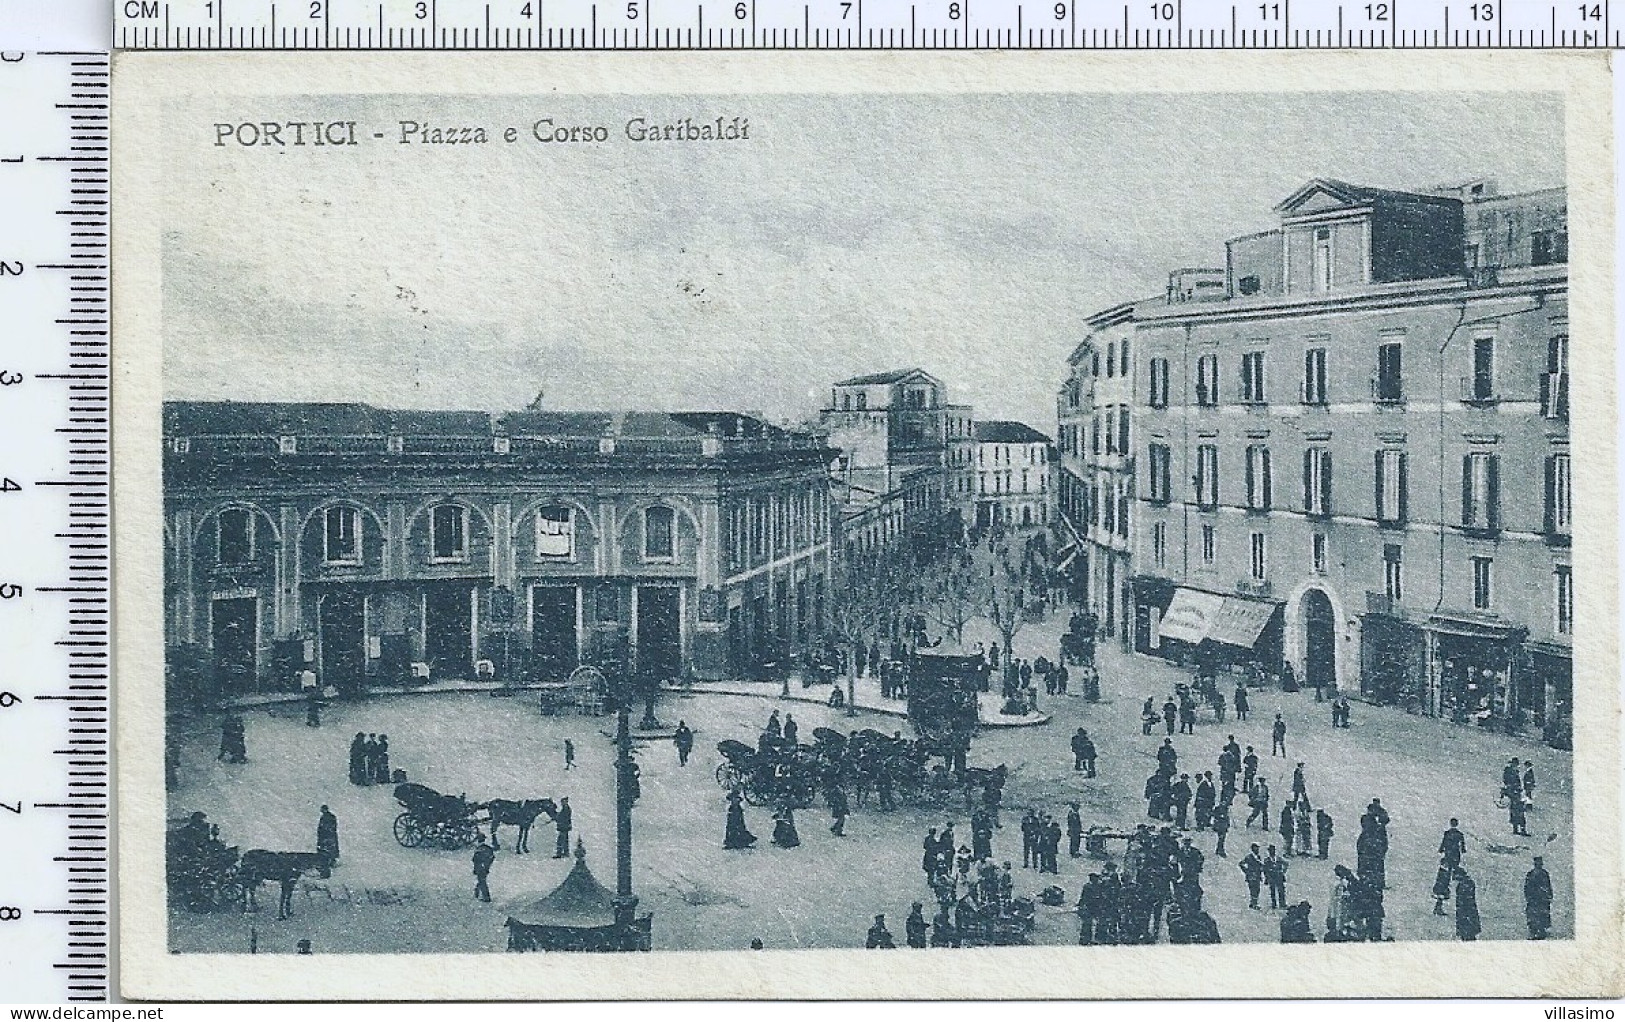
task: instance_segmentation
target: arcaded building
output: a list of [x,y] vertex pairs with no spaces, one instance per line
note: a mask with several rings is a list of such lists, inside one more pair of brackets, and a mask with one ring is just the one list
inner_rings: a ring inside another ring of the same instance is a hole
[[561,679],[581,663],[617,664],[664,677],[733,675],[819,631],[828,594],[831,511],[828,470],[834,455],[820,440],[735,413],[402,411],[355,404],[172,402],[164,410],[166,647],[172,687],[188,696],[209,699],[293,687],[306,666],[341,693],[401,682],[425,669],[435,677],[472,677],[485,660],[497,676],[519,682]]

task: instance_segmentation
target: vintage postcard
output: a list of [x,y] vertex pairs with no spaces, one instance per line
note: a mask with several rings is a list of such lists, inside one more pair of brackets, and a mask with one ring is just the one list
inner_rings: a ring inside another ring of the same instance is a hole
[[1602,56],[1402,54],[120,55],[115,66],[115,296],[121,960],[124,994],[138,998],[743,998],[1525,996],[1621,992],[1620,758],[1609,78]]

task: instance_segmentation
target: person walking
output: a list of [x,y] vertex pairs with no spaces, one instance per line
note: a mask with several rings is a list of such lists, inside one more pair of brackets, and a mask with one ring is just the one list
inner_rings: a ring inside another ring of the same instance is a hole
[[782,732],[783,740],[787,748],[793,750],[798,747],[799,727],[792,714],[787,712],[784,721]]
[[568,771],[574,768],[575,762],[575,749],[573,740],[569,738],[565,738],[563,742],[564,770]]
[[1545,940],[1551,928],[1551,905],[1553,898],[1552,878],[1544,867],[1542,857],[1534,856],[1532,869],[1525,875],[1523,887],[1525,917],[1530,940]]
[[1182,831],[1188,829],[1187,821],[1189,808],[1191,804],[1193,793],[1188,774],[1180,774],[1178,780],[1171,786],[1170,793],[1173,801],[1175,812],[1175,826]]
[[1281,806],[1278,821],[1278,832],[1282,838],[1281,852],[1285,857],[1293,854],[1293,841],[1295,830],[1295,816],[1294,811],[1296,803],[1291,800]]
[[1177,705],[1171,697],[1161,706],[1162,717],[1167,735],[1171,736],[1176,733],[1176,723],[1178,711]]
[[1211,824],[1217,838],[1215,853],[1216,857],[1227,857],[1226,850],[1226,837],[1230,827],[1230,812],[1228,803],[1221,801],[1214,805]]
[[1076,858],[1081,856],[1080,848],[1084,830],[1080,813],[1080,804],[1076,801],[1069,803],[1066,823],[1069,851],[1069,857]]
[[1292,780],[1292,799],[1307,802],[1306,782],[1303,762],[1298,762],[1295,767]]
[[1271,845],[1263,861],[1264,875],[1270,891],[1271,909],[1283,909],[1287,906],[1286,879],[1288,865],[1285,860],[1277,855],[1275,846]]
[[1246,721],[1250,712],[1250,703],[1245,682],[1238,682],[1234,692],[1233,705],[1237,720]]
[[775,815],[775,823],[772,843],[780,848],[789,849],[798,847],[800,843],[794,821],[792,807],[785,803]]
[[482,840],[475,848],[472,858],[472,871],[475,878],[474,898],[488,903],[492,900],[488,884],[488,879],[496,854],[495,848]]
[[1436,878],[1431,891],[1434,899],[1433,914],[1437,916],[1445,916],[1444,903],[1450,900],[1455,868],[1441,861],[1437,871]]
[[1296,839],[1295,853],[1306,858],[1313,854],[1313,832],[1314,820],[1307,797],[1297,800],[1294,816]]
[[[750,833],[745,823],[743,811],[743,799],[741,793],[736,790],[729,793],[724,845],[725,850],[739,850],[752,848],[757,840],[756,836]],[[934,857],[934,829],[931,836],[927,839],[931,846],[930,853]]]
[[1244,825],[1249,829],[1255,820],[1261,820],[1265,831],[1270,825],[1269,809],[1269,791],[1267,782],[1260,777],[1253,786],[1249,798],[1251,812]]
[[1482,930],[1481,920],[1476,897],[1476,883],[1465,869],[1457,868],[1456,873],[1455,898],[1455,915],[1456,933],[1459,940],[1466,941],[1476,941]]
[[692,730],[687,726],[685,721],[680,719],[679,723],[675,732],[673,739],[679,758],[679,766],[686,766],[694,745],[694,736]]
[[1465,852],[1465,836],[1459,829],[1459,820],[1451,817],[1447,830],[1443,834],[1438,851],[1441,856],[1442,868],[1453,871],[1462,864]]
[[1526,810],[1531,811],[1535,809],[1533,798],[1536,785],[1536,777],[1532,761],[1524,760],[1524,769],[1521,780],[1524,799]]
[[374,784],[375,774],[375,765],[377,754],[377,736],[373,733],[367,733],[363,745],[362,759],[363,771],[362,785],[367,786]]
[[1239,862],[1239,867],[1244,876],[1249,894],[1249,909],[1260,910],[1259,897],[1265,873],[1263,862],[1259,852],[1259,844],[1251,844],[1248,854]]
[[1322,807],[1316,810],[1315,819],[1316,842],[1318,847],[1318,858],[1322,860],[1328,859],[1330,846],[1334,833],[1334,821],[1330,814]]
[[1286,743],[1287,726],[1281,713],[1276,713],[1272,731],[1272,757],[1278,754],[1284,758],[1287,756]]
[[1180,708],[1180,734],[1194,734],[1194,728],[1196,721],[1196,712],[1194,704],[1188,702]]
[[338,820],[327,805],[321,805],[316,831],[316,852],[325,859],[329,868],[339,860],[340,854]]
[[1246,747],[1246,755],[1242,758],[1243,772],[1243,781],[1242,790],[1251,792],[1260,761],[1251,745]]
[[1513,835],[1528,836],[1526,806],[1523,800],[1521,788],[1510,792],[1508,805],[1509,819]]
[[1071,738],[1070,744],[1074,759],[1074,772],[1081,772],[1085,771],[1085,759],[1084,754],[1085,746],[1088,740],[1085,729],[1080,726]]
[[910,913],[905,922],[906,944],[913,949],[922,949],[927,947],[928,924],[923,917],[923,904],[917,901],[912,904]]
[[1196,829],[1200,831],[1208,828],[1211,823],[1214,809],[1217,801],[1217,795],[1210,770],[1199,775],[1194,794],[1194,810]]
[[1083,767],[1086,778],[1092,779],[1097,777],[1097,748],[1085,729],[1083,730],[1082,755]]
[[387,734],[379,733],[377,745],[373,755],[374,777],[375,783],[381,785],[391,784],[391,776],[389,742]]
[[827,793],[827,800],[832,819],[832,823],[829,829],[832,834],[837,837],[844,836],[844,826],[849,814],[849,805],[847,796],[843,788],[837,784],[829,786]]
[[559,802],[554,819],[556,830],[556,842],[554,858],[565,858],[569,853],[569,839],[573,821],[573,811],[570,806],[568,797],[562,797]]
[[349,779],[351,784],[359,786],[366,784],[367,780],[366,745],[364,732],[357,732],[350,746],[348,764]]

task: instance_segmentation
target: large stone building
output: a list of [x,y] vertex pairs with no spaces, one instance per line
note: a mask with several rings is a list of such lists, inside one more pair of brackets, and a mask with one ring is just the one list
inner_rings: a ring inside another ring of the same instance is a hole
[[974,445],[970,408],[947,403],[947,390],[940,380],[916,367],[860,376],[833,384],[829,404],[820,414],[820,429],[837,453],[831,469],[844,546],[859,557],[924,532],[955,531],[955,511],[960,521],[971,503]]
[[1178,657],[1202,642],[1229,659],[1292,664],[1298,677],[1456,719],[1488,716],[1543,725],[1551,741],[1565,741],[1570,713],[1573,580],[1568,540],[1572,518],[1569,451],[1566,203],[1561,189],[1500,197],[1487,182],[1452,191],[1398,192],[1315,179],[1279,204],[1277,227],[1228,242],[1223,292],[1217,300],[1176,300],[1175,292],[1133,307],[1135,488],[1133,548],[1136,649]]
[[1006,420],[987,420],[974,422],[975,454],[975,527],[980,529],[992,526],[1021,527],[1049,525],[1053,493],[1050,478],[1054,462],[1050,438],[1022,422]]
[[621,662],[662,676],[724,677],[818,631],[827,599],[831,510],[828,469],[834,454],[818,440],[733,413],[394,411],[357,404],[178,403],[165,406],[166,639],[174,684],[203,698],[289,686],[307,664],[341,692],[405,680],[417,662],[439,676],[470,676],[482,659],[515,681],[559,679],[583,662]]

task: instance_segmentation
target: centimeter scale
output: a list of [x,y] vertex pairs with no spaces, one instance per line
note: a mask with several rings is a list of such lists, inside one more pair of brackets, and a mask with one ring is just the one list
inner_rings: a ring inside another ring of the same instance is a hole
[[[99,1001],[109,995],[110,617],[108,56],[104,53],[3,52],[0,60],[0,438],[0,617],[8,656],[0,690],[0,995],[17,1002]],[[1617,48],[1625,44],[1606,0],[1035,0],[166,0],[112,0],[114,46],[123,49],[211,50],[958,49],[1152,50],[1189,49]]]
[[1240,0],[1035,0],[494,0],[115,0],[114,42],[121,49],[481,49],[545,50],[613,49],[1188,49],[1620,47],[1625,32],[1612,26],[1609,0]]
[[0,61],[0,255],[0,627],[6,653],[0,693],[0,1001],[104,1001],[110,958],[109,524],[108,133],[109,59],[105,53],[2,52]]

